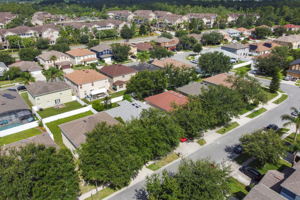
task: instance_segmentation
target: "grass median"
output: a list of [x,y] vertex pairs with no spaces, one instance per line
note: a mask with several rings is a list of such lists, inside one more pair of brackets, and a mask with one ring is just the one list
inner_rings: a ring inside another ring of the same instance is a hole
[[228,123],[230,124],[226,125],[222,128],[216,131],[216,132],[220,134],[224,134],[239,126],[239,123],[237,122],[231,122],[233,123]]
[[0,138],[0,146],[7,144],[13,143],[21,140],[25,139],[41,134],[41,130],[37,128],[34,128],[30,129],[13,134],[7,136],[1,137]]
[[284,101],[288,98],[288,95],[284,94],[282,96],[273,102],[273,103],[278,104],[282,103]]
[[41,111],[38,111],[38,114],[43,118],[45,118],[56,115],[66,112],[67,112],[78,109],[83,107],[80,103],[76,101],[72,101],[72,102],[65,103],[63,107],[61,108],[54,108],[56,107],[47,108]]
[[169,154],[161,159],[162,160],[157,161],[154,163],[146,167],[149,169],[155,171],[166,165],[179,158],[179,157],[176,153],[173,153]]
[[108,188],[105,188],[101,190],[95,194],[85,200],[101,200],[110,195],[114,193],[115,192],[117,191],[111,188],[107,187]]
[[247,117],[252,119],[253,118],[254,118],[267,111],[267,109],[263,108],[261,108],[253,112],[246,116]]

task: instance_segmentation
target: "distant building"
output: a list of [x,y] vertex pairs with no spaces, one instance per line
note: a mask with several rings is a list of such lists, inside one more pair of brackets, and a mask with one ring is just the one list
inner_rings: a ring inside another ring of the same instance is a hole
[[163,37],[160,37],[154,40],[154,41],[157,45],[165,48],[171,51],[175,50],[178,43],[179,43],[179,39],[175,37],[171,39]]
[[110,64],[111,62],[112,64],[112,56],[113,58],[112,51],[112,47],[110,45],[104,44],[99,44],[99,45],[92,47],[90,50],[96,53],[97,57],[102,60],[106,63]]
[[209,28],[212,28],[217,18],[217,14],[209,13],[190,13],[188,14],[187,15],[188,19],[190,20],[194,18],[196,19],[200,19],[205,23],[203,24]]
[[6,65],[5,63],[1,62],[0,63],[0,76],[3,76],[5,71],[7,71],[9,69]]
[[296,49],[300,48],[300,35],[290,35],[288,36],[283,36],[278,38],[274,40],[274,42],[282,46],[288,46],[289,48]]
[[180,68],[192,68],[193,66],[189,64],[185,63],[182,62],[171,58],[166,58],[159,60],[155,59],[151,64],[157,67],[162,68],[170,67],[171,65],[171,67]]
[[228,51],[237,55],[242,56],[248,56],[249,52],[249,46],[247,45],[242,44],[238,43],[230,43],[232,44],[227,44],[221,47],[222,50]]
[[51,67],[57,67],[60,69],[64,69],[71,68],[73,64],[70,56],[64,53],[58,51],[52,50],[50,51],[46,51],[41,54],[38,56],[37,57],[38,62],[42,65],[43,65],[46,70],[50,68]]
[[17,67],[18,68],[23,72],[28,72],[32,74],[33,75],[37,75],[42,74],[42,68],[37,62],[29,61],[19,61],[9,65],[9,68],[13,67]]
[[97,63],[98,61],[97,56],[96,58],[96,53],[91,51],[87,49],[77,48],[79,49],[73,49],[69,51],[65,52],[72,58],[73,58],[75,65],[81,64],[84,65],[93,63]]
[[290,64],[289,69],[287,71],[287,75],[295,78],[300,78],[300,59],[298,59],[296,60],[291,63]]
[[127,10],[115,10],[111,11],[108,11],[107,14],[109,17],[109,18],[117,20],[127,21],[131,21],[133,19],[134,15],[131,11]]
[[133,12],[134,16],[133,17],[133,21],[138,24],[140,24],[144,23],[149,22],[156,18],[155,12],[154,14],[151,10],[137,10]]
[[37,12],[35,13],[34,13],[32,17],[31,22],[34,25],[44,25],[45,23],[49,23],[53,21],[59,20],[59,17],[55,15],[50,14],[52,13],[44,12]]
[[287,24],[283,26],[287,31],[299,31],[300,29],[300,25],[288,24]]
[[17,15],[10,12],[0,12],[0,29],[2,28],[6,28],[4,27],[14,19],[18,16]]

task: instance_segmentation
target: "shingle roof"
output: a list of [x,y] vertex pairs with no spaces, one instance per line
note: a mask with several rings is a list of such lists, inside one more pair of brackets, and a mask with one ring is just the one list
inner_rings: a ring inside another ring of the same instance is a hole
[[147,51],[153,48],[154,47],[150,44],[152,43],[144,42],[142,43],[137,43],[133,45],[138,49],[136,50],[143,51]]
[[149,103],[149,104],[153,106],[161,109],[167,111],[172,111],[173,109],[173,105],[175,104],[178,106],[186,104],[188,102],[188,98],[185,96],[181,94],[174,91],[168,91],[155,95],[145,98],[145,101]]
[[147,70],[152,71],[162,69],[151,64],[145,63],[140,63],[137,65],[132,66],[132,68],[138,71],[145,71]]
[[286,179],[285,180],[281,185],[281,187],[283,187],[290,191],[294,193],[295,195],[300,196],[300,169],[299,167],[294,169],[296,170]]
[[100,73],[95,70],[90,69],[87,69],[83,70],[76,70],[71,73],[65,75],[65,79],[66,78],[74,83],[78,85],[89,83],[91,83],[97,81],[108,79],[108,77]]
[[128,74],[134,73],[138,72],[135,69],[128,67],[124,65],[118,64],[113,64],[115,65],[104,66],[104,67],[100,69],[100,72],[106,75],[111,78],[120,76]]
[[93,47],[90,49],[96,52],[101,52],[105,50],[111,50],[112,49],[110,45],[106,44],[100,44],[98,45]]
[[260,183],[263,184],[268,187],[272,189],[277,192],[280,192],[281,188],[280,185],[283,180],[284,180],[285,176],[284,174],[276,170],[269,170],[264,176],[261,180]]
[[10,12],[0,12],[0,23],[5,23],[9,20],[11,20],[16,17],[16,15]]
[[20,68],[21,71],[26,72],[31,72],[38,71],[42,70],[42,67],[38,65],[38,63],[37,62],[27,61],[21,61],[14,63],[8,66],[11,67],[16,67]]
[[161,68],[166,68],[164,67],[172,66],[176,68],[182,68],[186,67],[187,68],[191,68],[192,66],[192,65],[184,63],[180,61],[170,58],[164,58],[166,59],[158,60],[154,60],[151,64]]
[[210,77],[204,79],[203,81],[209,83],[213,84],[214,85],[221,85],[227,87],[232,87],[232,83],[231,83],[227,81],[230,75],[225,73],[221,73],[223,74],[220,74]]
[[41,54],[38,56],[37,57],[42,59],[46,61],[49,61],[54,55],[58,60],[61,57],[68,57],[70,56],[66,54],[58,51],[52,50],[50,51],[46,51]]
[[244,199],[245,200],[288,200],[282,196],[278,193],[269,188],[263,184],[259,184],[252,188],[251,190],[248,194]]
[[73,49],[69,51],[66,52],[66,54],[68,54],[72,56],[77,57],[91,55],[95,55],[95,53],[87,49],[77,48],[79,49]]
[[300,38],[300,35],[291,35],[287,36],[283,36],[276,39],[273,41],[286,42],[291,42],[289,43],[299,42]]
[[188,84],[178,88],[176,90],[181,93],[185,95],[191,95],[196,96],[201,94],[202,89],[207,89],[209,85],[204,82],[192,82]]
[[29,85],[26,85],[26,88],[31,95],[31,96],[35,97],[47,94],[49,94],[66,90],[71,89],[69,85],[68,85],[64,82],[58,81],[60,82],[52,82],[38,81]]
[[62,130],[62,134],[64,134],[73,145],[77,148],[82,144],[85,143],[87,137],[86,134],[94,130],[98,123],[105,122],[109,125],[115,125],[119,123],[118,121],[109,115],[105,112],[99,112],[99,113],[89,116],[82,118],[69,122],[59,125],[60,129]]
[[238,43],[229,43],[231,44],[227,44],[222,47],[224,47],[239,50],[237,49],[242,49],[249,48],[249,46],[247,45],[242,44]]
[[16,91],[8,90],[4,90],[0,91],[0,113],[11,112],[9,111],[19,110],[30,109],[23,99]]
[[297,59],[290,63],[290,66],[295,65],[296,65],[300,64],[300,59]]

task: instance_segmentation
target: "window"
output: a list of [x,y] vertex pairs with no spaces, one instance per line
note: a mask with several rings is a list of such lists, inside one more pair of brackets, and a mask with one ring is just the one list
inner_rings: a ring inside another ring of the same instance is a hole
[[60,99],[56,99],[55,102],[56,105],[60,104]]

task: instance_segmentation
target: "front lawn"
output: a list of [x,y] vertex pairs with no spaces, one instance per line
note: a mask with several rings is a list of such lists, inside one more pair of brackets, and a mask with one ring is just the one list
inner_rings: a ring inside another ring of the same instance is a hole
[[237,68],[230,70],[236,73],[245,73],[245,74],[251,70],[251,65],[246,65],[248,66],[245,66]]
[[7,136],[1,137],[0,138],[0,146],[5,145],[3,144],[8,144],[12,143],[28,138],[32,137],[36,135],[38,135],[42,133],[40,129],[36,128],[31,128],[33,129],[30,129],[13,134]]
[[179,158],[179,157],[176,153],[172,153],[168,155],[161,159],[162,160],[157,161],[154,163],[146,167],[154,171],[159,169],[164,166]]
[[285,168],[292,167],[292,164],[282,159],[280,160],[279,160],[277,164],[273,164],[267,163],[263,166],[260,166],[259,162],[256,160],[253,161],[248,165],[258,170],[261,174],[265,174],[266,173],[270,170],[274,170],[283,171]]
[[123,96],[125,94],[126,90],[122,91],[121,91],[110,94],[110,98],[115,98],[116,97]]
[[276,93],[278,92],[272,93],[270,92],[268,88],[263,88],[266,93],[267,99],[267,101],[269,101],[273,99],[280,94]]
[[231,122],[233,123],[228,123],[230,124],[226,125],[222,128],[216,131],[216,132],[220,134],[224,134],[239,126],[239,123],[237,122]]
[[244,109],[240,111],[240,115],[242,115],[250,111],[251,111],[257,107],[257,104],[249,104],[245,107],[247,108],[244,108]]
[[[293,144],[294,142],[295,133],[290,134],[287,138],[286,136],[285,141],[289,142],[289,143]],[[299,143],[300,143],[300,134],[298,134],[297,137],[296,142]]]
[[115,192],[117,191],[113,189],[106,187],[108,188],[105,188],[98,192],[94,195],[86,199],[87,200],[101,200],[110,195],[114,193]]
[[253,112],[246,116],[246,117],[250,118],[254,118],[263,113],[267,111],[265,108],[261,108]]
[[50,130],[52,133],[54,137],[54,140],[58,146],[59,145],[61,148],[65,148],[65,145],[64,145],[62,140],[61,131],[59,127],[57,127],[61,124],[68,122],[91,115],[94,114],[90,111],[82,113],[81,113],[73,116],[57,120],[46,124],[46,125]]
[[51,107],[52,108],[47,108],[41,111],[38,111],[38,114],[43,118],[45,118],[56,115],[66,112],[78,109],[83,107],[80,103],[76,101],[72,101],[72,102],[65,103],[64,105],[65,106],[61,108],[57,108]]
[[273,103],[278,104],[282,103],[284,101],[288,98],[288,95],[284,94],[282,96],[273,102]]
[[248,194],[248,191],[246,190],[246,186],[241,183],[235,179],[234,178],[230,178],[229,185],[231,195],[236,198],[241,200],[242,199]]
[[205,139],[200,139],[196,142],[201,146],[202,146],[206,144],[206,143]]
[[28,97],[28,93],[26,92],[22,92],[24,93],[20,93],[20,95],[24,100],[28,106],[32,107],[33,105],[29,99]]

